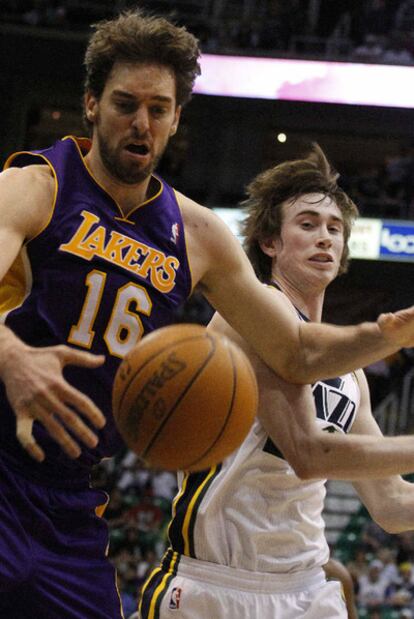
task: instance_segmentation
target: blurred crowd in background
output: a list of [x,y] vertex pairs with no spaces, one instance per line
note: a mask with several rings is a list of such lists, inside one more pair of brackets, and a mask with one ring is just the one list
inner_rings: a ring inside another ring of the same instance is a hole
[[31,26],[56,27],[72,30],[87,29],[93,21],[112,16],[121,10],[141,6],[155,12],[172,16],[179,22],[185,23],[201,39],[204,52],[225,52],[239,50],[274,54],[315,55],[372,62],[410,64],[414,62],[414,0],[344,0],[340,2],[329,0],[222,0],[108,0],[2,0],[0,8],[0,21],[24,24]]
[[[236,0],[63,0],[3,0],[0,4],[0,23],[10,27],[47,28],[57,30],[61,33],[87,33],[91,24],[102,18],[113,16],[123,9],[140,7],[171,17],[177,22],[185,25],[200,38],[203,52],[263,54],[282,57],[318,58],[377,63],[412,64],[414,60],[414,0],[345,0],[341,2],[330,0]],[[382,165],[368,163],[350,171],[341,167],[341,183],[358,205],[362,216],[402,219],[414,219],[414,144],[411,136],[401,140],[399,152],[384,153]],[[189,142],[183,122],[179,134],[171,143],[160,169],[167,181],[172,181],[179,188],[180,173],[188,156]],[[193,198],[209,205],[227,206],[225,197],[193,194]],[[233,207],[245,196],[232,194],[227,200]]]
[[380,217],[392,219],[414,219],[414,144],[407,143],[401,146],[400,152],[385,159],[382,166],[368,166],[362,169],[356,174],[351,176],[341,175],[341,185],[349,194],[358,206],[361,216],[368,217]]
[[[414,219],[414,143],[408,138],[407,142],[401,141],[399,152],[384,156],[381,164],[367,162],[359,166],[357,170],[351,164],[348,169],[340,169],[340,184],[358,206],[360,217],[376,217],[390,219]],[[185,133],[181,132],[176,141],[172,142],[159,169],[162,176],[176,185],[180,178],[180,166],[185,164],[188,148]],[[223,206],[235,206],[245,198],[243,193],[239,195],[233,195],[228,199],[222,196],[217,196],[216,204]],[[204,204],[211,202],[211,197],[203,195],[194,197]]]
[[355,597],[358,609],[359,619],[408,619],[414,617],[414,532],[406,532],[392,535],[385,532],[375,523],[371,520],[365,508],[361,507],[358,513],[354,515],[338,540],[332,554],[347,567],[354,583]]

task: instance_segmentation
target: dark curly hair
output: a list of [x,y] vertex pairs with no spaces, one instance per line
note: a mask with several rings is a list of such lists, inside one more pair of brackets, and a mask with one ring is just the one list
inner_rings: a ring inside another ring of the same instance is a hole
[[349,251],[347,245],[353,222],[358,214],[358,209],[349,196],[338,186],[337,182],[339,175],[330,165],[324,153],[318,144],[314,144],[307,158],[284,162],[257,175],[247,187],[248,198],[242,203],[247,215],[241,225],[241,231],[244,237],[244,247],[258,277],[262,281],[268,283],[271,278],[272,259],[261,250],[260,243],[272,238],[280,236],[283,219],[283,205],[288,201],[294,201],[305,194],[314,193],[320,193],[331,198],[339,208],[343,217],[344,227],[344,251],[341,259],[339,273],[346,273],[349,257]]
[[146,14],[140,10],[122,12],[116,19],[101,21],[94,25],[95,31],[92,35],[85,53],[84,63],[86,70],[85,91],[100,99],[111,70],[116,62],[131,63],[154,63],[171,68],[174,72],[176,84],[176,100],[178,105],[184,105],[190,100],[195,80],[201,71],[199,62],[200,52],[197,39],[183,27],[176,26],[165,18]]

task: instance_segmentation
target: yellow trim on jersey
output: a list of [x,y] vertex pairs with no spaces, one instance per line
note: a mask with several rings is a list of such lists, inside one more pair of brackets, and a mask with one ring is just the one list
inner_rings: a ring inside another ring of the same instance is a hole
[[138,607],[139,612],[141,615],[141,611],[143,602],[143,597],[146,590],[153,578],[156,574],[162,571],[160,567],[157,567],[151,572],[141,590],[140,595],[140,599]]
[[118,597],[120,614],[122,619],[125,619],[125,616],[123,611],[122,600],[120,590],[118,585],[117,574],[117,570],[115,570],[115,586],[117,593]]
[[[155,614],[156,606],[159,596],[164,592],[167,581],[173,574],[177,563],[179,559],[179,554],[174,551],[168,570],[164,575],[160,583],[154,592],[151,601],[149,608],[148,615],[148,619],[155,619]],[[139,606],[139,610],[141,611],[143,596],[146,589],[155,574],[162,571],[161,568],[156,568],[151,574],[142,590],[141,597],[141,601]]]
[[194,282],[193,272],[191,266],[191,262],[190,262],[186,235],[185,230],[183,214],[182,213],[180,203],[178,199],[177,192],[174,187],[172,188],[176,199],[177,205],[181,214],[182,224],[182,228],[183,228],[182,232],[184,239],[185,252],[187,257],[187,262],[190,276],[191,284],[191,288],[190,297],[194,290],[194,286],[193,282]]
[[185,473],[181,484],[181,488],[180,490],[174,499],[172,503],[171,514],[171,519],[168,526],[167,535],[170,540],[170,538],[169,533],[174,519],[176,516],[176,510],[177,504],[183,495],[186,491],[186,489],[189,477],[189,473]]
[[25,270],[24,268],[22,255],[20,252],[9,269],[1,283],[0,290],[0,316],[21,305],[24,299],[26,286]]
[[203,482],[197,489],[192,498],[187,509],[184,519],[182,530],[182,534],[184,542],[184,552],[183,554],[188,556],[190,555],[189,528],[195,504],[198,498],[204,487],[215,474],[217,470],[217,465],[211,468],[209,473]]
[[0,323],[5,322],[7,314],[11,311],[21,306],[31,291],[32,283],[32,277],[30,265],[25,248],[22,248],[15,260],[4,277],[0,285]]
[[162,182],[156,175],[151,175],[151,178],[155,179],[160,185],[159,190],[152,196],[143,202],[139,204],[126,215],[120,205],[115,199],[95,177],[87,164],[87,163],[81,149],[81,144],[85,145],[85,148],[91,145],[91,141],[87,138],[80,138],[69,135],[63,138],[64,141],[69,139],[73,141],[78,151],[81,160],[86,170],[96,185],[98,185],[114,203],[118,209],[122,217],[114,217],[118,220],[127,223],[134,224],[136,223],[128,219],[129,216],[142,207],[159,197],[163,191],[164,187]]

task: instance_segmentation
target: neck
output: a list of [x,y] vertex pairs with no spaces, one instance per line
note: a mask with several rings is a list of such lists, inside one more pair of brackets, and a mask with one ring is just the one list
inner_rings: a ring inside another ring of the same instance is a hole
[[106,169],[99,157],[94,156],[93,147],[84,158],[85,163],[94,179],[113,199],[119,206],[125,216],[149,198],[150,190],[151,174],[142,181],[132,185],[124,183],[111,175]]
[[294,306],[312,322],[321,322],[325,290],[317,292],[305,289],[307,287],[299,287],[292,281],[278,273],[272,275],[272,280],[288,298]]

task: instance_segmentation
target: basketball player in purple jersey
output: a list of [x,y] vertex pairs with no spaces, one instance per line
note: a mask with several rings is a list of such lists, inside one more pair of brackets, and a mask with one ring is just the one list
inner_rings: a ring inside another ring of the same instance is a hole
[[85,115],[91,129],[91,141],[67,137],[43,152],[13,154],[0,178],[0,308],[3,323],[0,328],[0,494],[0,616],[16,619],[30,616],[37,619],[117,619],[122,616],[113,570],[106,558],[107,531],[97,514],[106,501],[101,493],[89,488],[89,468],[103,457],[111,456],[122,445],[113,423],[110,406],[112,379],[121,359],[145,333],[173,321],[176,309],[198,285],[212,304],[275,371],[288,380],[307,383],[321,376],[330,377],[369,363],[414,342],[414,308],[380,316],[377,322],[343,328],[296,322],[286,307],[258,282],[238,242],[214,214],[175,191],[153,173],[171,135],[176,132],[182,107],[189,99],[199,69],[197,40],[184,29],[175,27],[166,20],[131,13],[98,25],[86,52]]

